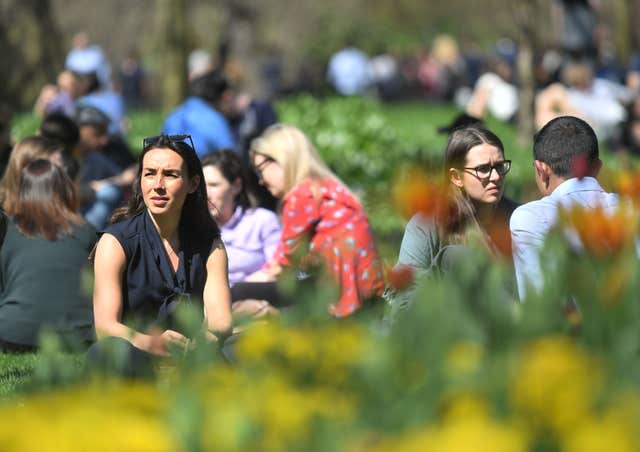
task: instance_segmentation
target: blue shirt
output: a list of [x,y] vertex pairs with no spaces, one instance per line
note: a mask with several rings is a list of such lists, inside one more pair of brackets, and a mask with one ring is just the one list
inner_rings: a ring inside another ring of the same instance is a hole
[[162,129],[162,134],[191,134],[196,153],[200,157],[223,148],[236,149],[236,142],[229,124],[224,116],[203,99],[196,97],[188,97],[185,102],[171,112],[165,120]]
[[372,82],[372,77],[368,57],[361,51],[355,48],[346,48],[335,54],[331,59],[328,70],[328,78],[338,93],[345,95],[354,95],[361,94],[369,87]]
[[104,232],[113,235],[123,248],[126,258],[126,265],[123,276],[123,298],[122,313],[123,321],[133,322],[143,327],[148,327],[150,323],[155,323],[162,328],[175,328],[171,323],[173,313],[180,302],[189,300],[201,306],[206,278],[206,264],[212,243],[194,243],[194,239],[188,240],[186,232],[181,234],[181,246],[178,270],[174,272],[158,232],[149,214],[146,210],[137,216],[111,225]]
[[604,208],[606,213],[611,213],[619,204],[618,195],[605,192],[594,177],[586,177],[581,180],[574,178],[569,179],[560,184],[551,194],[541,199],[527,203],[517,208],[511,216],[510,225],[512,240],[513,257],[520,300],[524,300],[527,287],[531,287],[538,291],[542,288],[544,279],[540,265],[540,258],[539,254],[549,230],[556,224],[560,206],[567,207],[574,205],[590,208],[600,206]]

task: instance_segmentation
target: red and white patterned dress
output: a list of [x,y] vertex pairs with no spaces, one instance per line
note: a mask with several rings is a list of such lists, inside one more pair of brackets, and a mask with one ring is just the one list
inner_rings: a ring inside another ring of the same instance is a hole
[[323,263],[338,285],[341,295],[338,301],[330,306],[330,314],[340,317],[347,316],[361,307],[362,301],[381,294],[384,286],[382,266],[373,234],[362,206],[343,184],[333,179],[313,180],[307,179],[296,186],[283,200],[282,223],[282,238],[275,254],[275,261],[282,266],[292,265],[290,259],[300,244],[309,241],[309,255],[323,257]]

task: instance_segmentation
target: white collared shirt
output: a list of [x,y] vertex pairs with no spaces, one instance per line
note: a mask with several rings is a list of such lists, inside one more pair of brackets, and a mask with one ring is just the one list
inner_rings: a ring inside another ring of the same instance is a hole
[[574,205],[590,208],[600,206],[605,209],[605,213],[612,213],[619,203],[618,195],[605,192],[596,179],[591,177],[586,177],[582,179],[572,178],[567,180],[560,184],[551,194],[540,199],[522,205],[513,212],[510,221],[513,257],[520,300],[524,300],[527,286],[531,286],[537,291],[541,290],[544,280],[540,266],[540,258],[539,254],[549,230],[556,224],[560,205],[567,208]]

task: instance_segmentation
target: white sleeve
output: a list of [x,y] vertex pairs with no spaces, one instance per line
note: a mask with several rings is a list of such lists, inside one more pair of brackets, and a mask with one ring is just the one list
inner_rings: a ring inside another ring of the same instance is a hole
[[513,213],[510,220],[510,228],[512,240],[512,250],[519,297],[522,302],[525,299],[527,287],[531,287],[538,292],[543,286],[543,277],[540,266],[540,254],[546,235],[546,228],[540,216],[525,205],[516,209]]

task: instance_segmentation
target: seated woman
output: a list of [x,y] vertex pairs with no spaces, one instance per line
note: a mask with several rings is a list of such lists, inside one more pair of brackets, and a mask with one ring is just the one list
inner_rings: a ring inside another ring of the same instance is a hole
[[202,162],[207,191],[210,212],[220,227],[222,239],[226,248],[229,262],[229,281],[232,286],[238,282],[246,280],[248,276],[261,269],[266,262],[272,259],[280,239],[281,229],[277,216],[270,210],[252,206],[246,189],[241,158],[237,153],[231,150],[221,150],[203,157]]
[[173,313],[180,303],[191,303],[202,307],[204,312],[204,326],[210,341],[223,341],[231,332],[230,296],[227,275],[227,258],[218,227],[209,213],[201,163],[191,145],[183,140],[191,138],[185,135],[169,136],[162,135],[145,139],[136,180],[128,206],[115,212],[110,226],[105,230],[96,247],[94,262],[95,277],[94,296],[94,314],[96,333],[101,340],[90,349],[87,359],[89,367],[104,365],[105,344],[118,343],[128,351],[130,367],[118,370],[125,374],[138,375],[147,371],[152,365],[152,356],[166,356],[169,352],[170,344],[185,348],[190,341],[183,332],[175,330]]
[[[444,158],[443,175],[447,189],[447,208],[441,210],[447,213],[446,218],[429,218],[417,213],[409,222],[405,230],[396,267],[407,266],[413,270],[415,275],[436,273],[445,270],[455,257],[460,245],[465,245],[472,233],[479,232],[489,249],[508,257],[511,256],[510,246],[509,219],[517,204],[503,196],[505,185],[505,177],[510,169],[511,161],[505,160],[504,147],[500,139],[490,131],[479,126],[469,126],[452,132],[447,144]],[[391,301],[393,310],[406,306],[411,297],[411,289],[395,296]]]
[[[250,154],[252,163],[262,182],[276,198],[282,198],[282,237],[273,260],[263,274],[266,279],[274,279],[281,271],[281,267],[292,265],[297,269],[302,262],[292,262],[294,255],[303,255],[306,261],[320,260],[339,288],[340,298],[328,308],[331,314],[338,317],[348,316],[363,306],[364,302],[380,295],[383,288],[382,268],[375,241],[366,215],[358,200],[349,190],[326,166],[313,145],[304,133],[295,127],[283,124],[277,124],[267,128],[263,134],[252,142]],[[309,248],[300,254],[298,248],[305,240],[309,240]]]
[[82,289],[81,276],[87,265],[87,258],[95,242],[95,230],[78,215],[78,202],[74,185],[61,168],[47,160],[39,159],[28,163],[21,173],[18,193],[8,212],[6,235],[0,253],[0,351],[29,351],[37,348],[40,332],[47,330],[59,335],[70,345],[90,342],[93,337],[93,327],[91,303],[88,295]]
[[[231,285],[232,306],[234,313],[241,314],[246,313],[264,315],[273,312],[262,302],[255,303],[255,299],[276,301],[280,296],[273,282],[251,281],[251,276],[262,268],[266,262],[271,260],[280,241],[281,229],[277,216],[272,211],[258,207],[253,207],[245,185],[246,180],[241,157],[233,150],[221,150],[204,156],[202,161],[208,196],[210,212],[220,227],[222,239],[228,254],[229,281]],[[266,309],[258,310],[258,306]]]

